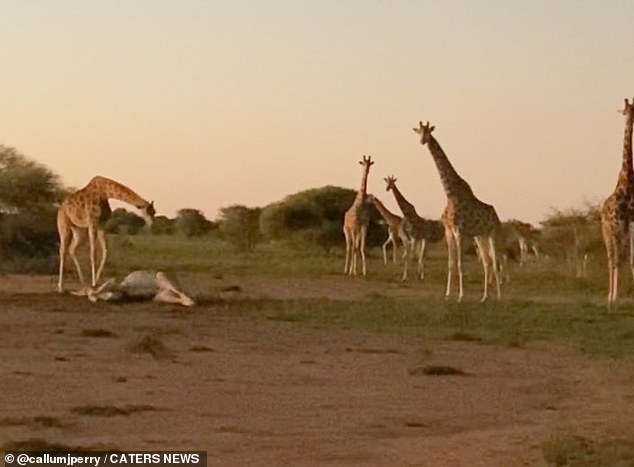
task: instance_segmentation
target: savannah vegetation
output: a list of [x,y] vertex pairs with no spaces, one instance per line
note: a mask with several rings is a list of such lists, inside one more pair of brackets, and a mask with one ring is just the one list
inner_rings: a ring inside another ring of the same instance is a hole
[[[427,276],[424,282],[399,282],[401,264],[383,264],[380,246],[387,234],[378,212],[373,211],[368,237],[368,275],[365,298],[345,301],[319,299],[278,301],[265,304],[269,319],[306,323],[313,325],[331,325],[380,331],[445,336],[521,347],[531,341],[555,338],[569,342],[587,353],[608,356],[631,356],[634,352],[634,315],[631,303],[626,298],[616,311],[608,313],[605,304],[606,261],[598,225],[596,205],[588,204],[580,208],[550,211],[533,233],[542,254],[521,267],[512,259],[518,257],[517,244],[506,245],[510,259],[510,281],[504,286],[504,299],[481,305],[468,294],[477,295],[481,289],[482,275],[473,251],[466,257],[466,303],[445,302],[443,295],[446,270],[445,243],[430,246],[427,257]],[[352,189],[328,186],[296,193],[263,207],[229,206],[221,209],[219,218],[211,221],[195,208],[182,208],[174,219],[159,215],[149,229],[137,215],[122,209],[114,210],[103,225],[109,234],[110,252],[105,274],[123,275],[134,269],[158,269],[197,276],[199,282],[220,280],[240,286],[242,282],[262,278],[306,280],[329,278],[351,282],[364,280],[343,277],[344,242],[340,223],[356,192]],[[0,147],[0,265],[5,272],[57,272],[57,237],[55,219],[57,205],[71,189],[63,186],[54,172],[29,159],[12,148]],[[245,314],[263,309],[261,301],[242,300],[235,306]],[[624,298],[632,293],[631,278],[624,283]]]
[[[380,248],[387,234],[378,212],[373,211],[368,237],[368,279],[343,277],[344,241],[340,224],[355,195],[354,189],[328,186],[297,192],[263,207],[226,206],[216,220],[209,220],[196,208],[182,208],[173,219],[158,215],[149,229],[136,214],[116,208],[102,226],[109,234],[110,253],[105,275],[124,275],[135,269],[160,269],[193,279],[200,304],[221,304],[224,313],[314,327],[329,327],[401,334],[429,343],[435,340],[466,341],[481,345],[523,347],[546,341],[569,345],[592,357],[630,359],[634,353],[634,302],[625,298],[616,309],[608,312],[605,304],[606,274],[605,252],[600,236],[597,204],[548,212],[539,226],[530,229],[542,255],[520,267],[516,260],[519,253],[515,242],[504,246],[510,258],[510,281],[503,287],[504,300],[479,304],[482,276],[474,251],[467,254],[465,269],[465,303],[444,301],[446,254],[444,243],[429,246],[425,281],[400,282],[401,263],[384,265]],[[54,172],[12,149],[0,145],[0,268],[5,272],[55,273],[57,265],[57,236],[55,220],[57,205],[72,189],[64,186]],[[336,281],[362,289],[358,296],[350,297],[271,299],[238,294],[232,300],[222,298],[221,289],[246,290],[251,283],[261,280],[290,280],[300,283]],[[605,443],[562,435],[543,441],[542,452],[549,465],[593,465],[606,448]],[[619,445],[613,466],[631,453],[631,444]],[[633,295],[632,279],[624,280],[622,297]]]

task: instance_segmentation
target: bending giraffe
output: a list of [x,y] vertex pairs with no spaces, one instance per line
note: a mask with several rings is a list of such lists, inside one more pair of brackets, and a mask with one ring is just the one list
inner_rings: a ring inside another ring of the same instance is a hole
[[398,249],[397,240],[400,240],[404,248],[407,249],[410,242],[409,238],[405,230],[405,224],[402,217],[389,211],[379,199],[370,194],[368,198],[375,206],[387,225],[388,233],[388,237],[382,246],[384,264],[387,264],[387,248],[390,243],[392,246],[392,259],[394,263],[396,262],[397,250]]
[[360,256],[362,263],[362,271],[364,278],[366,274],[365,241],[370,218],[368,206],[366,201],[367,195],[367,180],[370,168],[374,163],[369,156],[363,156],[359,164],[363,166],[363,172],[361,186],[352,205],[345,213],[343,230],[346,242],[346,256],[344,270],[344,274],[357,275],[357,257]]
[[450,297],[452,276],[453,272],[457,268],[459,285],[458,302],[463,299],[462,242],[463,237],[473,237],[478,247],[478,253],[484,269],[484,289],[481,301],[485,302],[488,297],[488,281],[491,270],[495,280],[497,296],[501,296],[500,278],[499,277],[495,238],[499,233],[501,224],[494,207],[479,200],[473,193],[467,182],[458,175],[440,146],[432,134],[435,127],[419,122],[419,127],[413,129],[420,137],[420,144],[428,146],[438,170],[447,198],[447,204],[442,216],[448,250],[448,270],[446,290],[446,296]]
[[392,191],[397,203],[403,214],[404,218],[404,229],[406,234],[409,238],[409,244],[405,249],[403,256],[404,260],[404,268],[402,280],[406,281],[408,272],[409,253],[416,254],[417,245],[419,245],[417,267],[417,274],[422,281],[424,278],[424,256],[427,242],[434,243],[440,241],[443,237],[443,228],[441,222],[423,218],[418,215],[414,206],[406,200],[396,185],[396,177],[390,176],[384,179],[386,183],[386,191]]
[[[58,291],[63,292],[63,277],[66,253],[68,252],[75,266],[80,282],[85,285],[84,277],[76,253],[77,248],[82,244],[87,233],[89,243],[91,274],[91,286],[95,287],[105,265],[107,254],[107,245],[104,231],[99,227],[99,220],[107,206],[107,199],[114,199],[125,202],[141,210],[141,214],[146,223],[150,224],[155,213],[153,202],[147,202],[133,191],[120,183],[101,176],[96,176],[83,188],[69,195],[61,204],[58,210],[57,219],[58,232],[60,237]],[[97,241],[101,248],[101,257],[99,265],[96,269],[96,245]]]
[[625,124],[622,163],[614,192],[605,200],[601,212],[601,228],[607,254],[609,283],[608,292],[608,305],[614,304],[618,298],[619,284],[619,270],[622,262],[625,243],[629,235],[630,253],[630,266],[634,275],[632,245],[632,232],[630,228],[630,222],[634,220],[634,171],[632,159],[632,136],[634,121],[634,98],[631,104],[626,98],[622,112],[625,117]]

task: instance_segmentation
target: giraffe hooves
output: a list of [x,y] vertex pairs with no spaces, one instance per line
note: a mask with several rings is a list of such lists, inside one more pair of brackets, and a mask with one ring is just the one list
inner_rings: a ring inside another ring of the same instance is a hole
[[485,295],[481,298],[480,302],[483,303],[484,303],[488,300],[488,296],[486,295]]

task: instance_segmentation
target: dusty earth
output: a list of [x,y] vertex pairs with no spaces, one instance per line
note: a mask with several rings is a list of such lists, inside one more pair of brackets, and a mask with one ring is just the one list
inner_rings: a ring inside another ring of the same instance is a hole
[[[150,303],[92,304],[81,298],[53,293],[54,277],[7,276],[0,278],[0,350],[1,358],[0,439],[5,446],[50,443],[79,448],[135,450],[207,450],[209,465],[376,466],[545,466],[540,443],[561,432],[593,437],[632,436],[634,415],[634,370],[625,364],[585,358],[568,349],[543,344],[514,349],[474,343],[436,341],[331,329],[314,329],[298,324],[268,320],[264,309],[261,317],[241,316],[213,303],[188,309]],[[245,286],[271,297],[361,296],[368,291],[364,285],[341,286],[341,281],[276,281]],[[428,365],[449,366],[462,370],[464,375],[424,375],[420,369]]]

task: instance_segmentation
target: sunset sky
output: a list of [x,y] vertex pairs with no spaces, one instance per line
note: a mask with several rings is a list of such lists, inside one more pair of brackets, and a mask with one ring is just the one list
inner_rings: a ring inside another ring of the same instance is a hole
[[369,175],[369,189],[396,211],[396,205],[382,178],[395,175],[400,189],[425,217],[439,218],[446,199],[428,148],[422,147],[412,129],[422,119],[436,125],[435,135],[456,168],[480,199],[495,206],[500,217],[539,222],[551,206],[563,208],[603,199],[613,190],[620,164],[623,140],[623,98],[634,98],[634,1],[545,0],[519,1],[500,0],[396,1],[352,0],[155,0],[87,1],[6,0],[0,3],[0,142],[52,168],[66,184],[79,188],[97,173],[120,181],[155,203],[159,214],[174,215],[179,208],[196,208],[215,219],[218,208],[236,203],[259,207],[297,191],[329,184],[357,188],[361,177],[360,156],[370,154],[376,162]]

